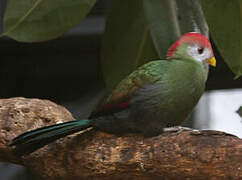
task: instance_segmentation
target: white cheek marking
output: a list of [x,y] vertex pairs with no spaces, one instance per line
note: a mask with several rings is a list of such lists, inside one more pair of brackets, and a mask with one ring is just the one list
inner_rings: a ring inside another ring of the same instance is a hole
[[188,55],[190,55],[192,57],[196,60],[201,62],[209,58],[210,58],[211,54],[209,49],[208,48],[204,48],[204,49],[203,53],[199,54],[198,51],[199,48],[201,48],[197,45],[193,45],[195,46],[189,46],[187,47],[187,51]]

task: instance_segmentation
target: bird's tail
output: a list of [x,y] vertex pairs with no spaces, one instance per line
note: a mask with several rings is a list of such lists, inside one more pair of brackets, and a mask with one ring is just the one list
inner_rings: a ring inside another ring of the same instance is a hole
[[41,128],[36,129],[25,133],[15,138],[10,145],[11,146],[15,146],[13,149],[13,153],[16,155],[20,156],[31,153],[32,152],[58,139],[68,135],[79,131],[84,130],[92,126],[90,120],[78,120],[76,121],[72,121],[53,125]]

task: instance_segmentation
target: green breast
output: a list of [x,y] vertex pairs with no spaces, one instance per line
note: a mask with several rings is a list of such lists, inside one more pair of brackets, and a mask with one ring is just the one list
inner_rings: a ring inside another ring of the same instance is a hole
[[189,61],[181,60],[171,60],[171,61],[164,74],[162,78],[162,81],[164,85],[163,94],[163,101],[161,104],[162,108],[164,108],[167,113],[167,118],[169,118],[169,122],[167,126],[172,126],[181,124],[181,121],[185,120],[192,111],[198,102],[204,91],[206,78],[206,72],[202,64],[198,62]]

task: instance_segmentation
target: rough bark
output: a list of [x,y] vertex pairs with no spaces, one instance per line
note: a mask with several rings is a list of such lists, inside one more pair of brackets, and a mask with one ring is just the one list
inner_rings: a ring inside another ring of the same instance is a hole
[[28,130],[64,121],[73,120],[72,115],[63,107],[46,100],[18,98],[0,99],[0,160],[24,165],[34,173],[48,180],[55,179],[156,179],[166,179],[173,180],[194,179],[198,180],[209,179],[242,179],[242,140],[234,136],[222,132],[214,131],[196,131],[166,132],[156,137],[146,138],[136,135],[128,135],[119,137],[92,130],[82,133],[80,132],[57,141],[29,155],[22,157],[14,157],[8,145],[14,137]]

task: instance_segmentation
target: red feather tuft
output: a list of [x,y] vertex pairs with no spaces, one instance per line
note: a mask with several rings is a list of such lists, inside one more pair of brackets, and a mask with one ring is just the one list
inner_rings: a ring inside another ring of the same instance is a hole
[[128,107],[131,103],[130,99],[129,101],[122,102],[118,104],[112,105],[114,104],[106,104],[102,109],[102,111],[105,111],[111,109],[122,109]]
[[167,57],[170,58],[174,55],[173,54],[177,49],[180,44],[185,43],[196,43],[203,47],[206,47],[210,49],[212,53],[212,48],[210,42],[207,38],[207,37],[199,33],[194,32],[190,32],[185,34],[182,37],[176,41],[168,50]]
[[127,102],[123,102],[117,105],[115,106],[119,108],[124,108],[128,107],[131,103],[131,101],[125,101]]

